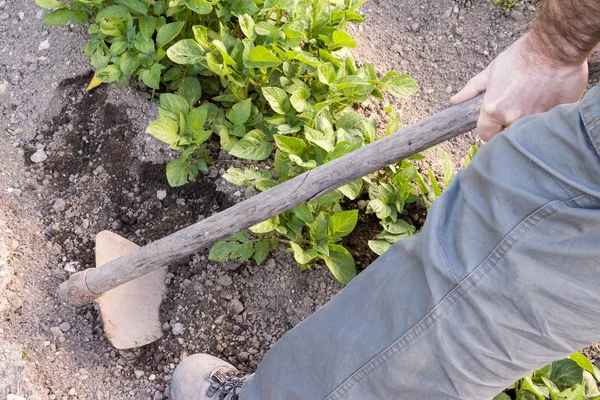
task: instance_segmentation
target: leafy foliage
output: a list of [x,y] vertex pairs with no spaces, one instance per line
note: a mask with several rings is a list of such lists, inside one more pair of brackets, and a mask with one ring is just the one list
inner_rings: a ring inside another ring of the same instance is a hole
[[594,365],[581,353],[575,353],[569,358],[555,362],[533,373],[517,382],[505,392],[496,396],[494,400],[539,400],[600,400],[600,391],[597,384],[600,379],[600,370]]
[[517,2],[517,0],[494,0],[494,3],[501,6],[504,12],[509,11],[514,7],[516,6]]

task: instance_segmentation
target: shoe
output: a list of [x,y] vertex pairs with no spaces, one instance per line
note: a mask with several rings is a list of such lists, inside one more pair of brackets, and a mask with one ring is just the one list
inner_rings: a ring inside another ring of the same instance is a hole
[[170,382],[172,400],[238,400],[241,389],[246,376],[228,363],[215,357],[205,354],[195,354],[185,359],[178,365],[173,374]]

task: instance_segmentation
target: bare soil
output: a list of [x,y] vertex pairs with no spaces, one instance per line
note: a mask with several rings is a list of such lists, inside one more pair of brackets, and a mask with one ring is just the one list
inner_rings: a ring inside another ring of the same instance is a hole
[[[168,290],[161,312],[165,337],[150,345],[130,351],[116,351],[106,339],[96,306],[73,308],[60,303],[56,287],[74,271],[94,266],[94,234],[107,228],[142,246],[252,196],[255,192],[234,187],[219,177],[231,165],[243,165],[221,153],[215,143],[210,146],[215,163],[208,172],[184,188],[170,189],[164,175],[164,164],[172,155],[161,144],[144,133],[145,126],[155,118],[156,108],[134,82],[123,89],[112,85],[85,92],[92,71],[82,51],[87,38],[85,27],[50,28],[41,23],[42,14],[32,1],[0,0],[0,396],[14,394],[30,399],[161,399],[168,396],[168,384],[175,365],[188,354],[204,351],[226,359],[245,371],[252,371],[269,348],[283,334],[324,304],[342,288],[324,268],[301,273],[289,253],[278,251],[261,267],[250,262],[217,264],[208,261],[206,250],[169,267]],[[363,7],[366,23],[351,28],[360,46],[355,52],[358,62],[370,62],[382,73],[391,69],[412,74],[423,90],[406,101],[388,101],[401,111],[402,122],[409,125],[446,107],[452,94],[527,29],[537,2],[523,1],[507,15],[489,0],[469,1],[435,0],[372,0]],[[375,258],[364,245],[379,229],[367,217],[347,243],[363,268]],[[460,166],[468,148],[478,140],[471,133],[443,145]],[[383,119],[383,103],[369,102],[362,109]],[[48,156],[44,162],[33,162],[31,156],[41,150]],[[168,195],[160,201],[156,192],[164,190]]]

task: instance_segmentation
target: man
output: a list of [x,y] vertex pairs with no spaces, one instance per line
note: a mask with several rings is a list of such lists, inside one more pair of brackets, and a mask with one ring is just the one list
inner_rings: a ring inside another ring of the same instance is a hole
[[482,92],[486,92],[478,127],[482,139],[492,141],[484,146],[469,168],[463,171],[431,208],[422,234],[396,244],[346,287],[332,301],[288,333],[268,352],[254,375],[244,377],[227,363],[206,355],[195,355],[183,361],[172,375],[172,393],[174,400],[234,399],[335,400],[395,399],[491,399],[508,385],[532,371],[600,339],[600,131],[600,87],[593,90],[579,103],[560,106],[545,114],[536,114],[580,99],[587,83],[586,59],[600,39],[600,0],[543,0],[532,31],[512,45],[452,99],[454,103],[467,100]]

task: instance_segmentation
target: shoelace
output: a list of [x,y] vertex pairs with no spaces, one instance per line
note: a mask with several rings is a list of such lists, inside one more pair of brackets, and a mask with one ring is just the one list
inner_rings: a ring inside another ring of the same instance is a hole
[[[212,398],[215,394],[219,394],[218,400],[239,400],[239,395],[246,375],[241,372],[232,370],[223,374],[217,371],[210,378],[210,387],[207,392],[207,397]],[[232,397],[228,398],[229,394]]]

